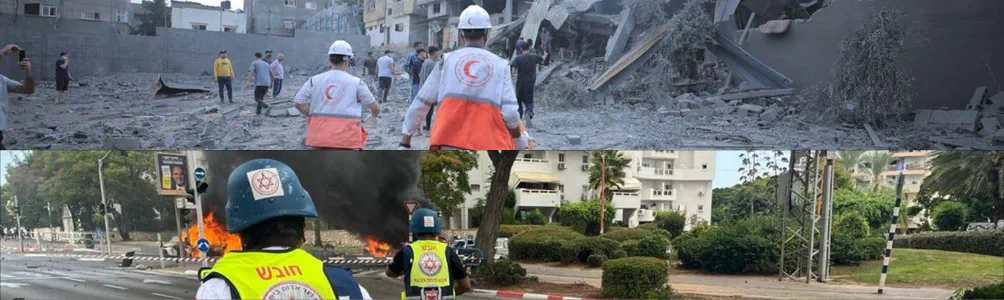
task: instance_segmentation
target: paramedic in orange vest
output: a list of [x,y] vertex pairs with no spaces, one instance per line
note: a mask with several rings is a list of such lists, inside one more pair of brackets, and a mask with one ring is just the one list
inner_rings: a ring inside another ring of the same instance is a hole
[[368,107],[370,114],[369,122],[376,126],[380,108],[374,96],[363,81],[347,72],[353,51],[350,45],[342,40],[337,40],[329,47],[328,54],[332,70],[311,77],[297,94],[294,100],[295,106],[300,113],[308,118],[305,144],[315,150],[334,149],[362,150],[365,146],[367,134],[362,126],[363,106]]
[[520,116],[508,62],[484,49],[488,32],[492,27],[489,15],[481,6],[473,5],[461,12],[458,28],[461,32],[461,38],[467,46],[449,53],[435,66],[406,113],[399,150],[410,149],[412,136],[418,133],[424,118],[433,105],[437,108],[435,121],[431,130],[430,149],[505,150],[529,150],[530,136],[520,131]]

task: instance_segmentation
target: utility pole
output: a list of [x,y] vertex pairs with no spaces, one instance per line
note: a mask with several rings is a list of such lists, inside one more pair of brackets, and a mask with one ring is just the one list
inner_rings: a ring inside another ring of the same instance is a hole
[[818,262],[818,272],[817,281],[822,282],[829,282],[830,260],[830,246],[832,230],[832,201],[834,174],[834,165],[835,155],[834,151],[823,151],[826,159],[823,176],[822,201],[819,208],[821,211],[820,215],[821,219],[819,222],[821,229],[818,253],[819,251]]
[[14,195],[15,208],[16,216],[16,230],[15,234],[17,235],[20,248],[21,252],[24,253],[24,248],[23,239],[21,231],[21,212],[18,200],[17,195]]
[[604,221],[605,211],[605,173],[606,169],[605,164],[605,160],[606,152],[600,150],[601,158],[601,171],[600,194],[600,214],[599,218],[600,222],[600,234],[604,234],[604,227],[605,219]]
[[[194,194],[197,216],[197,221],[200,240],[205,238],[203,223],[203,215],[201,197],[198,190],[198,186],[195,184],[195,180],[194,170],[196,166],[194,152],[192,151],[186,151],[187,156],[189,177],[188,184],[192,189]],[[206,258],[207,253],[200,251],[200,258]],[[206,260],[201,262],[203,267],[207,267]]]
[[103,174],[102,170],[103,166],[103,162],[114,150],[107,152],[103,157],[98,160],[98,170],[100,189],[102,201],[102,204],[104,208],[103,217],[104,217],[105,233],[105,238],[107,245],[107,254],[111,256],[111,240],[110,238],[111,234],[109,221],[108,214],[108,210],[107,199],[105,193],[105,189],[103,179]]
[[54,242],[54,239],[55,233],[53,230],[52,222],[52,218],[51,201],[47,201],[47,211],[48,221],[49,225],[50,241]]
[[895,230],[898,225],[898,220],[902,196],[902,192],[905,180],[903,173],[905,161],[901,161],[897,162],[898,174],[896,189],[896,198],[893,211],[892,221],[888,235],[888,240],[880,276],[878,291],[877,294],[882,294],[884,287],[891,257],[891,253],[895,237]]

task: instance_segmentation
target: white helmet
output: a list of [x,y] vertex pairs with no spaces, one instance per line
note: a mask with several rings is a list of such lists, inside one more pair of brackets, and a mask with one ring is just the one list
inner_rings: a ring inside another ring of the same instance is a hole
[[478,5],[471,5],[461,13],[459,20],[458,28],[462,30],[465,29],[488,29],[492,28],[490,17],[487,11]]
[[338,40],[333,43],[329,48],[328,53],[330,55],[334,54],[337,55],[353,56],[353,51],[350,44],[343,40]]

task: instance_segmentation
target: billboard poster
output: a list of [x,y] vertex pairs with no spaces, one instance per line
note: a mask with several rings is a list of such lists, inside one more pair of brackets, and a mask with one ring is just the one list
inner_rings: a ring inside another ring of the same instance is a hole
[[182,154],[170,154],[158,153],[156,156],[156,161],[159,172],[159,186],[158,193],[161,195],[169,195],[182,196],[187,195],[185,191],[189,185],[189,175],[187,161],[187,157]]

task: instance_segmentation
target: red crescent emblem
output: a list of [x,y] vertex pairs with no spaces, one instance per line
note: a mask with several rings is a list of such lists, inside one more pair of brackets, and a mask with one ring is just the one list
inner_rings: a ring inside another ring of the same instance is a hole
[[472,23],[472,19],[468,19],[468,24],[471,25],[475,25]]
[[331,89],[336,88],[336,86],[334,85],[327,87],[325,91],[325,94],[328,100],[332,100],[333,98],[330,93]]
[[466,76],[471,78],[473,79],[477,79],[480,77],[474,76],[476,75],[470,73],[470,67],[475,64],[479,62],[480,61],[473,60],[468,62],[464,65],[464,72]]

